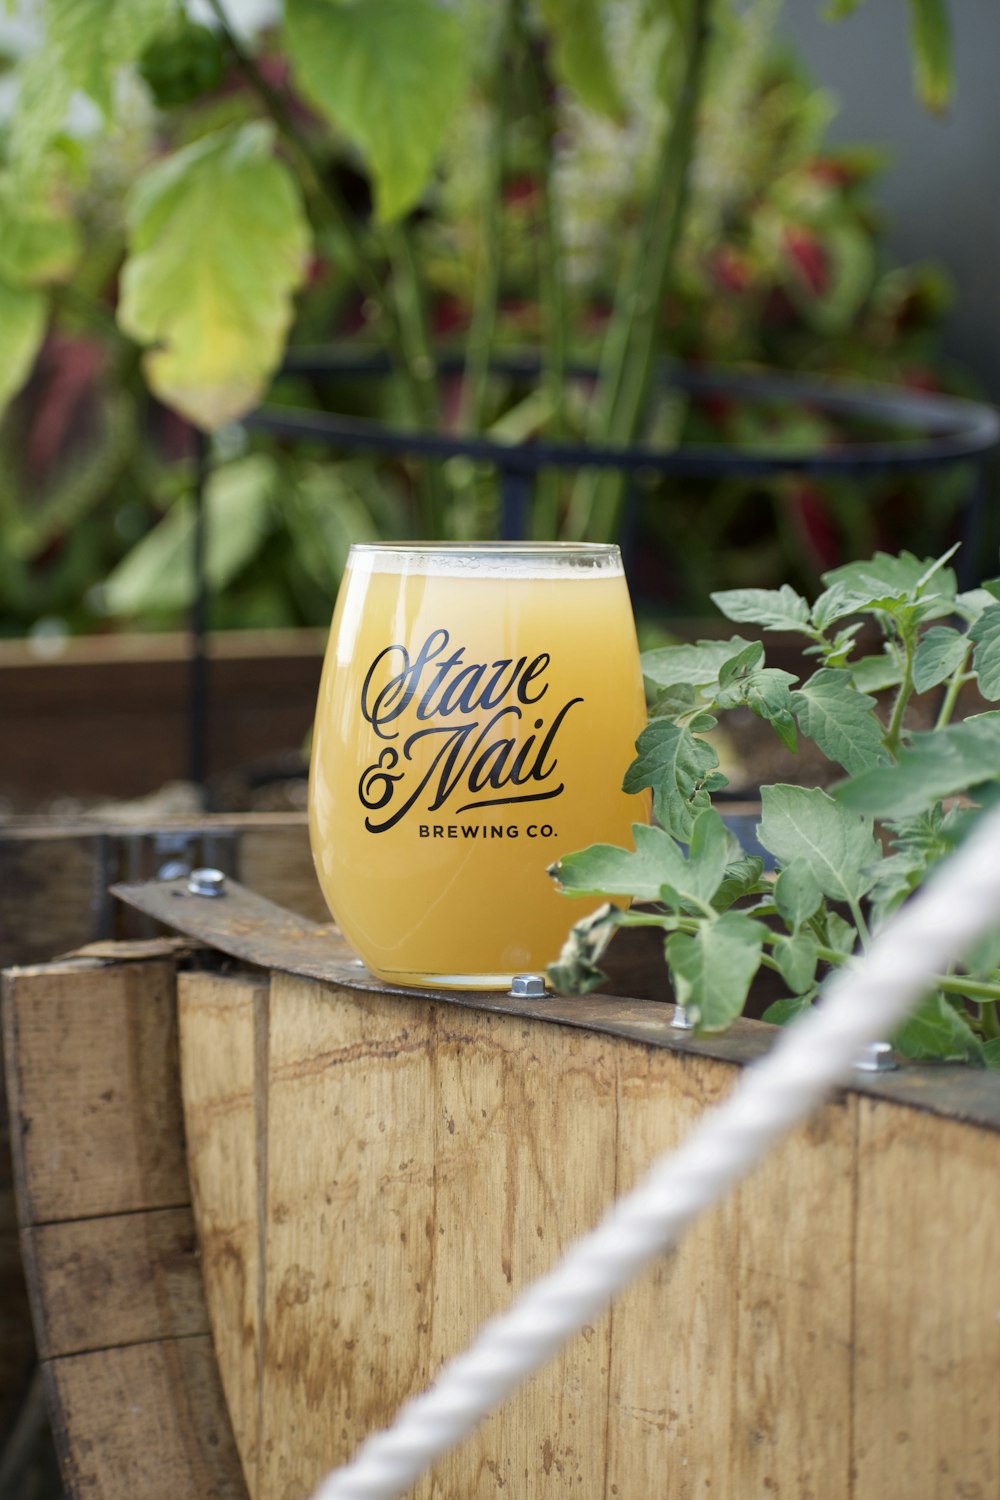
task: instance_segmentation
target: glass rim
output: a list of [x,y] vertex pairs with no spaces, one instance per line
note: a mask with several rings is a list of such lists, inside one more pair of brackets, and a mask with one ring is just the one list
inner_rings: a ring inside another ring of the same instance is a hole
[[611,557],[620,552],[619,544],[563,541],[454,541],[419,542],[355,542],[350,545],[350,554],[364,554],[386,552],[394,554],[410,554],[429,556],[438,554],[455,555],[501,554],[506,553],[517,556],[566,556],[575,554],[584,557]]

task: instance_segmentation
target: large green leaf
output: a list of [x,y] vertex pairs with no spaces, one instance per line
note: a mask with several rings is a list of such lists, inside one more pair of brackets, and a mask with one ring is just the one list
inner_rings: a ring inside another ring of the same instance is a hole
[[80,89],[92,98],[107,116],[111,114],[115,74],[121,66],[138,58],[149,42],[176,15],[176,0],[47,0],[45,7],[45,42],[28,58],[22,68],[19,95],[12,126],[12,154],[24,165],[33,166],[63,125],[73,93]]
[[562,857],[548,871],[568,894],[618,896],[642,900],[657,900],[664,884],[684,884],[685,860],[677,844],[663,829],[637,823],[633,828],[635,850],[631,851],[610,845],[598,844]]
[[978,685],[983,697],[991,701],[1000,700],[1000,604],[987,607],[971,627],[970,636],[975,645],[973,657],[973,666],[978,675]]
[[138,179],[129,203],[129,254],[122,274],[119,320],[124,330],[141,342],[155,346],[145,357],[146,376],[157,395],[200,427],[211,430],[246,413],[259,400],[281,356],[292,315],[292,293],[303,281],[310,238],[293,177],[272,154],[272,128],[260,122],[212,134],[150,168]]
[[774,898],[778,913],[794,932],[813,916],[820,904],[823,893],[813,871],[811,863],[800,857],[787,862],[778,875],[774,887]]
[[737,635],[726,640],[703,640],[690,644],[657,648],[644,652],[641,659],[643,674],[651,683],[669,689],[682,684],[697,687],[715,683],[724,664],[747,648],[750,643]]
[[41,290],[11,286],[0,277],[0,413],[26,381],[45,336],[48,312],[48,298]]
[[[206,488],[206,577],[213,591],[225,587],[257,552],[270,527],[271,507],[277,482],[274,462],[265,455],[251,455],[213,471]],[[193,554],[194,508],[186,498],[175,504],[164,519],[135,547],[109,577],[104,585],[105,607],[110,614],[130,616],[178,612],[189,607],[194,597]]]
[[805,931],[800,931],[789,937],[780,936],[773,947],[773,957],[789,989],[798,995],[806,994],[813,989],[818,958],[817,945],[814,938]]
[[553,38],[553,63],[555,71],[579,96],[583,103],[601,113],[614,117],[622,113],[621,99],[611,64],[604,32],[604,6],[600,0],[541,0],[541,9]]
[[798,690],[791,694],[791,709],[801,732],[816,743],[824,754],[853,774],[884,762],[888,758],[883,746],[881,726],[873,713],[876,700],[856,690],[850,670],[822,667]]
[[923,103],[935,113],[943,113],[951,102],[953,83],[951,27],[947,0],[910,0],[911,26],[911,42],[917,91]]
[[635,793],[652,787],[654,814],[666,830],[677,838],[685,841],[690,837],[696,809],[693,804],[703,781],[719,764],[717,755],[712,746],[686,728],[667,720],[657,719],[649,724],[637,740],[637,757],[628,770],[623,781],[623,791]]
[[728,910],[715,921],[702,923],[695,935],[675,933],[667,940],[666,953],[678,1003],[685,1007],[702,1031],[722,1031],[742,1010],[751,983],[759,967],[764,934],[762,926],[750,917]]
[[710,595],[713,602],[728,619],[738,623],[754,623],[769,629],[801,631],[807,627],[810,613],[808,602],[787,585],[783,585],[779,590],[751,588],[716,592]]
[[759,841],[784,866],[801,860],[822,892],[831,900],[856,902],[866,893],[873,879],[867,868],[876,860],[879,850],[873,835],[871,820],[858,816],[836,802],[822,790],[782,785],[762,787],[762,818],[757,831]]
[[954,600],[957,592],[957,583],[954,571],[941,565],[941,560],[920,559],[905,549],[898,554],[876,553],[871,559],[845,564],[823,574],[823,581],[829,588],[839,583],[848,594],[853,596],[856,608],[871,608],[889,604],[895,599],[916,597],[920,595],[939,596],[944,600]]
[[914,734],[909,745],[900,752],[897,763],[874,768],[840,785],[834,790],[838,801],[844,808],[876,818],[907,818],[930,810],[941,798],[961,793],[1000,777],[1000,713],[990,713],[938,730]]
[[287,0],[285,24],[289,53],[296,78],[306,96],[359,148],[372,174],[377,216],[383,223],[397,219],[417,203],[434,168],[469,78],[470,57],[460,8],[437,0]]

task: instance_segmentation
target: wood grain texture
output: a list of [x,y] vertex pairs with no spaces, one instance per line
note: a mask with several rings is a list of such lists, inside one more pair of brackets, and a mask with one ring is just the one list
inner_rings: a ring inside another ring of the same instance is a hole
[[55,1429],[64,1478],[73,1500],[247,1500],[208,1334],[190,1338],[168,1340],[58,1359],[45,1366],[57,1418]]
[[39,1226],[23,1230],[25,1264],[32,1270],[32,1297],[39,1356],[44,1358],[209,1332],[193,1216],[189,1208],[149,1211]]
[[266,1121],[257,1117],[258,1098],[266,1105],[266,1089],[257,1094],[257,1078],[267,1076],[267,1056],[258,1057],[258,1048],[266,1046],[268,986],[264,976],[179,975],[178,1002],[185,1117],[193,1198],[197,1213],[205,1281],[211,1292],[210,1314],[222,1381],[248,1488],[255,1495],[257,1470],[258,1396],[261,1389],[260,1299],[262,1290],[259,1222],[266,1164]]
[[[999,1134],[846,1093],[791,1135],[735,1193],[693,1229],[675,1255],[649,1267],[612,1308],[416,1487],[417,1500],[475,1500],[509,1493],[526,1500],[571,1493],[593,1500],[770,1500],[885,1500],[886,1495],[983,1500],[995,1494],[1000,1432],[1000,1345],[996,1264]],[[256,1045],[257,1112],[242,1102],[214,1130],[242,1129],[244,1150],[265,1173],[258,1267],[263,1279],[256,1500],[304,1500],[323,1471],[342,1459],[516,1295],[732,1086],[739,1072],[730,1062],[417,997],[367,995],[288,976],[272,977],[267,1050]],[[244,1330],[225,1357],[252,1369]],[[191,990],[220,982],[192,975]],[[266,1118],[266,1163],[257,1137]]]
[[989,1500],[1000,1493],[1000,1141],[994,1134],[860,1100],[857,1206],[853,1441],[857,1496],[904,1495],[926,1500]]
[[10,971],[5,979],[4,1026],[9,1102],[15,1139],[15,1159],[22,1223],[29,1224],[183,1205],[189,1201],[180,1101],[173,966],[168,962],[98,965],[74,961],[35,970]]

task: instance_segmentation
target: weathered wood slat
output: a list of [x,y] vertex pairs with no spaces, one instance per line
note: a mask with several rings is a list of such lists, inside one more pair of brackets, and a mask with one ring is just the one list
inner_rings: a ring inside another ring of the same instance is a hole
[[[349,990],[285,975],[271,976],[266,1049],[261,1045],[261,997],[243,982],[192,974],[184,979],[187,1043],[200,1060],[203,1098],[224,1002],[244,1005],[239,1094],[223,1089],[190,1143],[202,1199],[233,1203],[233,1189],[211,1181],[241,1156],[267,1185],[259,1207],[257,1272],[262,1290],[254,1349],[249,1319],[213,1317],[220,1363],[249,1413],[248,1386],[258,1371],[257,1431],[240,1439],[257,1464],[255,1500],[304,1498],[325,1469],[341,1459],[539,1273],[734,1083],[735,1064],[597,1032],[589,1033],[467,1005]],[[486,1500],[504,1492],[531,1500],[565,1489],[594,1500],[785,1495],[830,1500],[996,1494],[1000,1437],[1000,1338],[997,1334],[1000,1134],[850,1093],[836,1098],[779,1148],[740,1189],[693,1230],[674,1256],[648,1269],[604,1316],[416,1488],[420,1500]],[[246,1086],[252,1013],[256,1026],[256,1106]],[[209,1301],[233,1307],[232,1291],[208,1274]],[[245,1237],[248,1192],[236,1218]],[[939,1155],[926,1143],[943,1129]]]
[[173,961],[157,958],[146,963],[103,964],[82,960],[9,972],[4,979],[3,1022],[23,1251],[65,1486],[72,1500],[176,1500],[177,1495],[243,1500],[246,1495],[210,1340],[187,1179],[181,1118]]

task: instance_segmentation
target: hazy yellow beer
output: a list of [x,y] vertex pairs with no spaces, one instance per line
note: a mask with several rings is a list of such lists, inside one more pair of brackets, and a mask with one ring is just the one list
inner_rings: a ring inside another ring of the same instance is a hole
[[559,894],[545,869],[557,856],[598,840],[631,847],[631,823],[645,816],[643,803],[619,790],[645,715],[630,600],[617,547],[560,544],[354,546],[339,594],[325,661],[314,732],[310,786],[310,835],[319,881],[335,919],[372,973],[403,984],[505,988],[513,974],[541,971],[557,956],[569,928],[588,908]]

